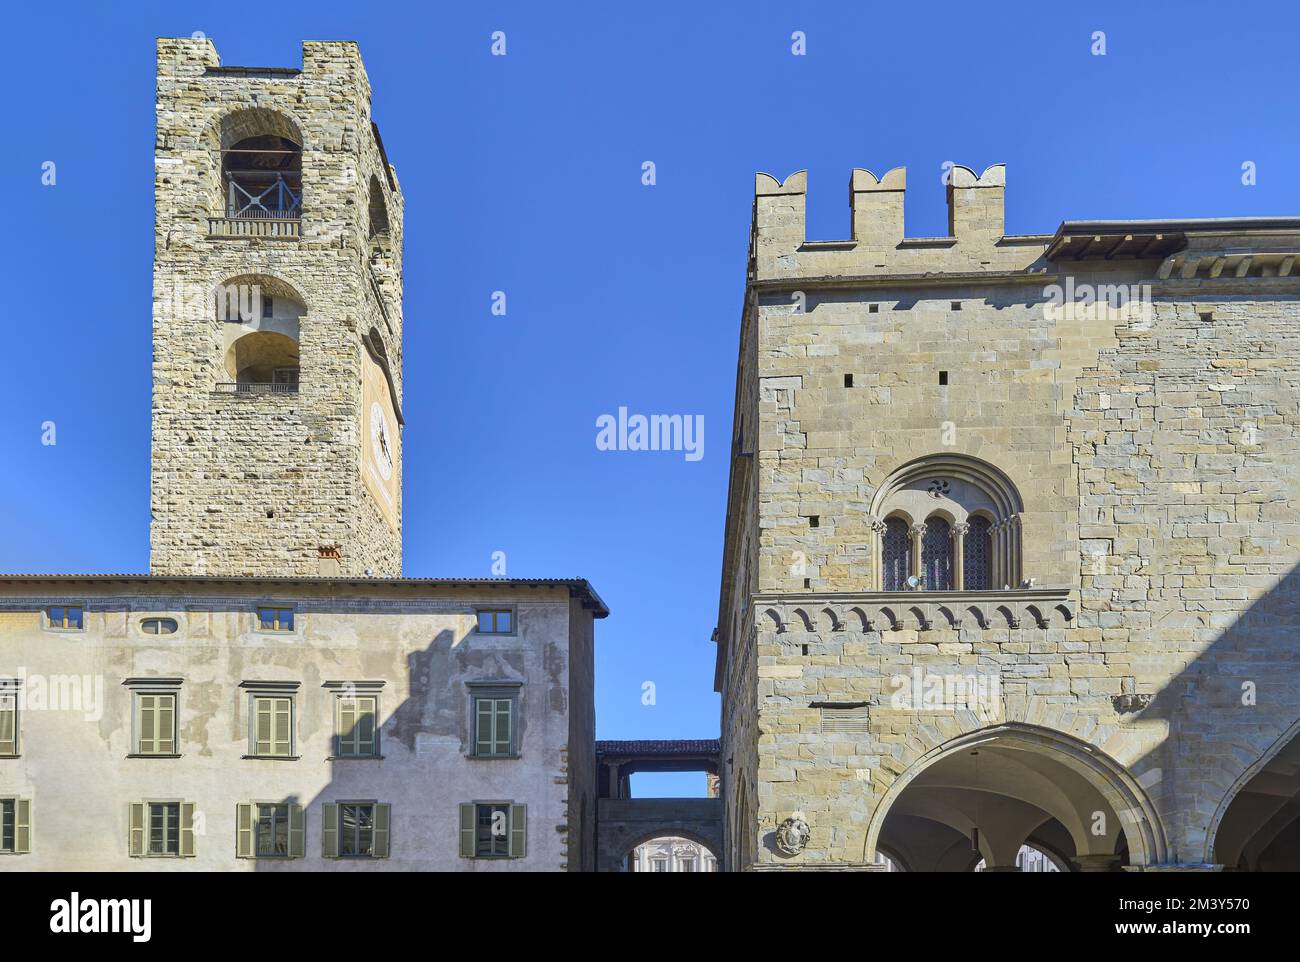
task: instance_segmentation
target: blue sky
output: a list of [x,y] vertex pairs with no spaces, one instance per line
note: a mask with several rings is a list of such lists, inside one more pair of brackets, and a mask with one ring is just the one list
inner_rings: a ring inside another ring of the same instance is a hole
[[[713,737],[719,732],[718,701],[711,684],[734,374],[754,171],[810,170],[809,236],[847,237],[849,170],[909,166],[908,235],[947,233],[941,164],[1008,164],[1007,231],[1051,232],[1062,219],[1297,214],[1300,185],[1294,90],[1296,7],[1255,3],[1226,18],[1221,4],[966,4],[659,2],[651,4],[154,4],[14,7],[2,66],[11,131],[0,161],[7,215],[0,237],[10,306],[0,388],[0,570],[42,572],[146,571],[148,555],[154,36],[206,33],[229,65],[300,66],[302,39],[357,39],[374,88],[374,112],[406,196],[405,574],[489,576],[492,551],[506,551],[510,576],[587,576],[613,609],[597,629],[599,737]],[[633,412],[704,415],[705,456],[597,451],[595,419],[623,405]],[[698,791],[699,775],[639,780],[638,791]],[[507,56],[490,56],[490,33],[506,32]],[[41,163],[57,163],[57,186],[41,186]],[[490,314],[493,290],[507,293],[507,316]],[[58,445],[41,445],[41,424],[56,421]],[[807,55],[791,55],[792,32],[805,32]],[[1093,31],[1105,31],[1106,56],[1092,55]],[[656,704],[642,705],[642,682],[656,683]],[[658,168],[654,187],[640,182],[645,160]],[[1242,185],[1244,162],[1256,164],[1257,184]]]

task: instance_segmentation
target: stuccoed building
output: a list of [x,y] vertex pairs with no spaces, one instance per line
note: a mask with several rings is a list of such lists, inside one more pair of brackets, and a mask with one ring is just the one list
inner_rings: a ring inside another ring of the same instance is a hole
[[1300,218],[1063,223],[1053,234],[1007,235],[1004,228],[1005,168],[996,165],[980,173],[954,166],[945,175],[950,216],[947,237],[904,236],[905,171],[852,172],[850,239],[820,242],[805,237],[805,175],[758,176],[740,344],[715,681],[723,697],[724,866],[731,869],[1013,870],[1025,845],[1071,870],[1208,869],[1268,870],[1300,867],[1300,679],[1295,566],[1300,558],[1300,279]]
[[243,870],[374,869],[575,871],[594,869],[594,622],[608,611],[583,579],[426,579],[401,576],[402,198],[370,111],[370,87],[355,43],[304,43],[302,69],[224,67],[206,38],[158,41],[151,574],[0,576],[0,870],[199,869]]

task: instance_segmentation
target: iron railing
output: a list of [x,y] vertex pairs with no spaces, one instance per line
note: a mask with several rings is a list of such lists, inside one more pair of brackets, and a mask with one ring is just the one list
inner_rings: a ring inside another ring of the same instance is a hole
[[217,393],[250,394],[297,394],[299,390],[298,384],[286,383],[246,382],[237,382],[233,383],[220,383],[216,385]]

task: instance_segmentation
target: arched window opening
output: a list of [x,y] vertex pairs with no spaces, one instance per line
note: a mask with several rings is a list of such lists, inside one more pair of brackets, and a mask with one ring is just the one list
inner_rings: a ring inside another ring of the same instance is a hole
[[899,542],[903,531],[876,522],[877,539],[874,546],[882,562],[878,590],[904,590],[909,572],[923,576],[922,590],[991,590],[1005,585],[1015,589],[1024,583],[1021,550],[1023,502],[1010,476],[992,464],[967,455],[945,453],[926,456],[903,464],[882,481],[871,501],[870,515],[872,519],[901,518],[928,518],[929,522],[910,533],[916,535],[911,551],[921,557],[908,559],[915,569],[899,576],[900,543],[886,549],[887,538]]
[[226,217],[246,219],[295,219],[301,217],[302,175],[302,150],[300,145],[285,137],[273,134],[267,134],[243,138],[222,151],[222,181]]
[[382,188],[377,177],[372,175],[370,182],[369,213],[369,226],[368,237],[372,239],[389,233],[389,218]]
[[992,585],[991,572],[991,522],[985,517],[977,515],[970,518],[963,546],[963,589],[969,591],[983,591],[990,590]]
[[297,341],[283,334],[263,330],[246,334],[234,341],[227,352],[226,371],[232,382],[231,388],[237,393],[297,393],[299,377],[299,351]]
[[907,523],[902,518],[891,518],[886,522],[883,537],[882,568],[883,589],[887,591],[900,591],[905,589],[911,563],[911,540]]
[[936,516],[927,520],[922,541],[922,572],[925,588],[929,590],[945,591],[953,588],[952,542],[951,527],[947,521]]

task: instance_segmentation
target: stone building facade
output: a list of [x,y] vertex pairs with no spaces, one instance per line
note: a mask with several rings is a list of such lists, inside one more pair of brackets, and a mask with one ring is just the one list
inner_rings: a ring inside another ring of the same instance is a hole
[[0,848],[0,871],[136,870],[307,871],[331,870],[546,871],[594,870],[594,620],[608,614],[596,593],[581,580],[293,579],[106,575],[0,577],[0,801],[23,806],[22,831]]
[[248,871],[341,870],[578,871],[595,869],[594,622],[609,612],[585,579],[401,579],[402,196],[370,112],[370,87],[355,43],[304,43],[302,69],[224,67],[206,38],[158,41],[151,566],[150,575],[0,575],[0,871],[194,869]]
[[355,42],[305,42],[301,69],[223,67],[210,39],[163,38],[157,44],[151,572],[157,574],[324,575],[401,575],[402,193],[372,117],[370,85]]
[[1004,226],[1005,168],[948,172],[949,236],[909,239],[902,228],[906,172],[851,174],[852,238],[819,243],[804,236],[806,174],[757,178],[740,344],[714,686],[723,694],[722,776],[727,869],[878,869],[886,857],[906,869],[1010,869],[1025,843],[1076,869],[1272,868],[1300,866],[1300,745],[1296,564],[1300,559],[1300,280],[1300,218],[1063,223],[1053,234],[1007,236]]

